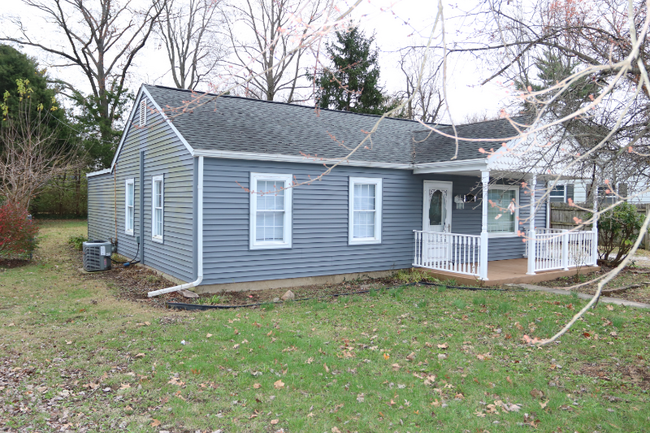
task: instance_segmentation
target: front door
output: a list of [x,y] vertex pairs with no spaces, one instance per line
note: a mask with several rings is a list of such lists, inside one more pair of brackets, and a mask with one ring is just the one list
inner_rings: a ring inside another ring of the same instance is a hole
[[453,184],[450,182],[432,181],[424,181],[423,224],[423,242],[422,249],[424,262],[427,263],[446,261],[450,258],[451,250],[451,241],[450,236],[446,236],[445,233],[451,233],[452,201],[452,192]]

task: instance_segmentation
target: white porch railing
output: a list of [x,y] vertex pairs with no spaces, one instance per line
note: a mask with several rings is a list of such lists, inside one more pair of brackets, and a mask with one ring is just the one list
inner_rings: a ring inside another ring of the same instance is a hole
[[535,235],[534,244],[535,251],[534,258],[534,271],[537,272],[561,269],[568,270],[572,267],[585,266],[596,266],[594,250],[596,247],[596,234],[592,231],[583,231],[571,232],[567,230],[553,229],[539,229]]
[[415,253],[413,266],[479,277],[480,267],[480,248],[481,240],[480,236],[460,234],[436,232],[427,232],[414,230],[415,238]]

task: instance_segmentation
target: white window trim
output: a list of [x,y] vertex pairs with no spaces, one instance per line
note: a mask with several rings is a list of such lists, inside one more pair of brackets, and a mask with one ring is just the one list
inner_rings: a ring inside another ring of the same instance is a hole
[[[152,191],[151,214],[151,226],[152,240],[156,242],[163,243],[164,225],[164,176],[162,175],[152,176]],[[154,228],[157,224],[157,221],[155,219],[155,184],[157,181],[161,181],[161,195],[162,217],[162,222],[163,232],[159,235],[154,235]]]
[[[256,173],[250,172],[250,203],[249,207],[250,211],[249,220],[249,247],[252,250],[267,249],[283,249],[292,248],[292,188],[290,188],[293,178],[291,174]],[[277,181],[276,188],[286,188],[284,191],[284,209],[283,232],[283,241],[256,241],[257,192],[271,193],[267,191],[258,191],[257,188],[258,181]]]
[[146,100],[142,99],[140,103],[139,122],[139,126],[141,127],[146,126],[147,120],[147,109]]
[[553,190],[553,188],[557,187],[561,186],[564,188],[563,195],[563,199],[562,203],[566,203],[567,201],[567,185],[565,184],[559,183],[554,186],[549,193],[549,199],[552,198],[557,198],[560,196],[558,195],[552,196],[551,193]]
[[[135,196],[134,179],[126,179],[125,182],[125,234],[133,236],[134,235],[135,215]],[[132,186],[133,190],[132,195],[133,193],[133,211],[131,221],[131,229],[128,228],[129,216],[128,209],[129,211],[128,200],[129,186]]]
[[[489,185],[488,193],[489,195],[489,190],[515,190],[515,198],[516,202],[514,218],[515,224],[514,228],[514,232],[502,233],[492,233],[488,231],[488,237],[491,238],[514,237],[518,237],[519,223],[519,206],[520,208],[519,185]],[[488,204],[488,207],[491,208],[491,204]]]
[[[348,226],[349,230],[348,243],[350,245],[381,244],[382,222],[382,197],[383,193],[382,188],[382,178],[349,177],[349,211]],[[375,218],[374,225],[375,233],[373,237],[365,238],[354,238],[354,186],[357,184],[371,184],[375,185]]]

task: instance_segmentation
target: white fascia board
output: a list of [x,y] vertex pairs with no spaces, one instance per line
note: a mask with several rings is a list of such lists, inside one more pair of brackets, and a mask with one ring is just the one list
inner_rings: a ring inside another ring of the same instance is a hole
[[128,119],[125,124],[125,128],[122,134],[118,147],[111,164],[110,168],[113,169],[116,163],[118,157],[122,149],[124,144],[125,138],[132,124],[132,122],[144,89],[144,85],[141,85],[140,89],[135,99],[135,102]]
[[144,85],[142,85],[135,99],[135,102],[130,114],[128,120],[125,124],[125,129],[123,133],[117,150],[111,164],[111,170],[113,169],[124,144],[125,139],[129,130],[133,124],[133,119],[137,110],[138,110],[142,96],[146,95],[153,106],[160,114],[175,134],[176,134],[192,156],[194,156],[194,150],[176,128],[161,108],[146,89]]
[[109,168],[89,173],[85,173],[87,178],[101,175],[110,173],[112,172],[112,168]]
[[332,158],[326,158],[275,154],[255,153],[228,151],[195,149],[194,152],[195,157],[201,156],[213,158],[251,160],[264,161],[297,163],[318,164],[332,164],[339,163],[343,166],[365,167],[378,168],[401,169],[409,170],[413,168],[413,164],[403,164],[365,161],[343,160]]
[[192,156],[195,156],[195,151],[190,145],[184,137],[182,136],[173,123],[157,103],[143,85],[142,87],[142,91],[149,99],[155,108],[160,114],[167,123],[172,130],[178,137]]
[[488,169],[488,163],[486,158],[480,158],[478,159],[465,160],[455,161],[457,160],[449,161],[444,161],[432,163],[416,164],[413,168],[413,174],[440,173],[451,173],[457,171],[482,171]]

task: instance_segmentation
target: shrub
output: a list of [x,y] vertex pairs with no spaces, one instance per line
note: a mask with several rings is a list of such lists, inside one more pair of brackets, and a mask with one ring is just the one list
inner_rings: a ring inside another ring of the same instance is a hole
[[70,236],[68,240],[68,244],[75,248],[76,250],[81,251],[83,250],[83,243],[88,241],[88,237],[81,235],[77,235],[79,236]]
[[[606,265],[611,266],[617,266],[623,261],[630,251],[641,228],[644,220],[643,215],[638,213],[635,206],[625,202],[622,202],[614,208],[602,214],[599,218],[598,224],[600,249],[599,254],[600,261]],[[616,257],[611,259],[610,255],[616,250]]]
[[36,236],[38,232],[38,228],[34,221],[30,219],[27,210],[13,203],[7,201],[0,208],[0,256],[10,257],[11,256],[32,254],[36,248],[37,244]]

